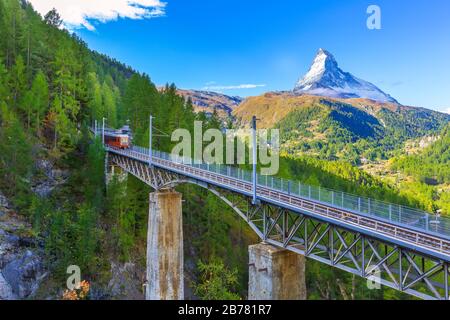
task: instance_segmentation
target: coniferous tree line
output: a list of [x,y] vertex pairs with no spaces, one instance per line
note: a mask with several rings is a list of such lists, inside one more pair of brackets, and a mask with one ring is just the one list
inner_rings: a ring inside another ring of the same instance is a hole
[[[178,127],[193,130],[194,119],[205,121],[207,127],[221,127],[216,115],[195,114],[190,100],[185,100],[178,95],[175,85],[157,88],[148,75],[139,73],[115,60],[90,50],[79,37],[62,28],[61,18],[54,9],[41,18],[26,1],[12,0],[0,0],[0,190],[13,200],[18,212],[26,213],[33,226],[33,236],[42,243],[46,254],[48,267],[63,287],[67,265],[79,265],[87,277],[99,282],[108,280],[109,259],[142,261],[147,222],[149,188],[130,176],[125,182],[115,179],[106,191],[104,185],[104,153],[99,139],[93,140],[88,128],[94,121],[106,117],[108,126],[116,128],[129,122],[134,132],[136,145],[147,146],[149,115],[155,116],[154,126],[169,134]],[[199,283],[196,291],[204,298],[237,298],[236,292],[245,293],[247,272],[247,245],[257,240],[241,220],[211,194],[191,186],[181,186],[185,199],[185,222],[193,252],[204,258],[200,263]],[[356,170],[338,162],[297,161],[284,159],[280,175],[295,177],[312,184],[323,184],[332,188],[340,188],[365,195],[376,189],[375,197],[409,202],[396,196],[394,190],[385,191],[385,186]],[[33,184],[45,175],[36,165],[37,160],[47,159],[55,166],[71,171],[67,182],[46,198],[39,197],[32,190]],[[338,279],[349,279],[347,274],[332,269],[322,270],[318,264],[311,264],[309,274],[319,280],[310,281],[311,297],[342,298],[342,288],[328,288]],[[169,137],[161,135],[154,139],[154,147],[167,152],[173,147]],[[357,296],[367,297],[363,282],[359,281]]]
[[[154,126],[168,133],[177,128],[191,129],[196,118],[191,102],[177,95],[176,87],[170,84],[159,90],[147,75],[139,73],[115,60],[88,49],[87,45],[76,35],[64,29],[62,20],[56,10],[52,10],[43,17],[36,13],[28,2],[16,0],[0,0],[0,188],[13,202],[19,212],[26,213],[33,225],[34,236],[42,242],[46,253],[48,266],[57,275],[64,276],[66,266],[73,264],[79,265],[85,274],[93,276],[109,263],[107,258],[100,255],[103,243],[107,237],[106,232],[112,230],[109,247],[124,259],[128,258],[139,239],[144,238],[146,221],[148,188],[132,178],[128,181],[130,192],[115,191],[114,182],[108,193],[104,188],[104,154],[99,140],[93,142],[88,128],[95,120],[100,121],[105,116],[109,127],[116,128],[128,123],[132,126],[136,143],[143,145],[147,143],[149,119],[151,113],[155,118]],[[33,185],[46,176],[35,164],[41,160],[49,161],[56,167],[71,171],[68,181],[46,198],[39,197],[32,190]],[[160,136],[155,141],[155,147],[167,151],[171,149],[170,136]],[[210,119],[202,114],[204,120]]]

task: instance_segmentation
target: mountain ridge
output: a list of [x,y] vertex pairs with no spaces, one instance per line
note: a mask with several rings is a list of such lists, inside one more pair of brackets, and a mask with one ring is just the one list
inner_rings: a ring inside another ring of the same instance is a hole
[[[404,105],[393,103],[384,103],[362,98],[351,98],[353,99],[337,98],[305,94],[299,95],[292,92],[267,92],[262,95],[246,98],[238,107],[233,110],[233,114],[240,125],[250,123],[251,114],[255,113],[260,119],[259,126],[266,128],[272,128],[274,124],[281,120],[290,112],[297,108],[312,105],[321,101],[326,101],[346,103],[362,110],[370,114],[376,113],[382,110],[388,110],[393,112],[410,111],[421,111],[439,114],[450,119],[450,115],[442,112],[426,108],[413,106]],[[272,117],[264,116],[267,110]]]
[[354,99],[332,98],[309,95],[297,95],[293,93],[267,93],[261,96],[248,98],[237,108],[233,112],[238,127],[248,127],[254,114],[259,120],[258,127],[262,129],[280,128],[281,148],[292,154],[311,154],[327,159],[344,158],[356,164],[366,159],[387,158],[391,157],[396,150],[400,150],[403,143],[410,139],[421,137],[439,132],[446,125],[450,122],[450,115],[426,109],[400,105],[393,103],[381,103],[366,99]]
[[208,114],[212,114],[216,111],[219,117],[224,120],[231,119],[233,110],[239,106],[245,99],[241,97],[237,96],[230,96],[225,94],[209,91],[178,89],[177,93],[186,99],[190,98],[196,112],[205,112]]

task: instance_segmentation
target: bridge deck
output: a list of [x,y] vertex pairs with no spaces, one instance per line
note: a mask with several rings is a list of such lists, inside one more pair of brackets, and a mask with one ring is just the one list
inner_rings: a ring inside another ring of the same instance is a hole
[[[445,261],[450,261],[450,239],[448,230],[449,222],[443,217],[431,220],[428,213],[397,205],[389,204],[371,199],[363,198],[328,189],[307,186],[289,181],[258,176],[257,196],[260,200],[287,209],[311,216],[377,238],[392,242]],[[250,197],[253,190],[251,179],[251,173],[228,166],[223,166],[203,164],[194,165],[187,161],[183,162],[166,153],[153,151],[152,161],[153,165],[199,181],[225,188]],[[124,150],[107,147],[107,151],[122,155],[145,163],[149,162],[149,149],[138,147]],[[430,230],[430,223],[435,226],[437,230]]]

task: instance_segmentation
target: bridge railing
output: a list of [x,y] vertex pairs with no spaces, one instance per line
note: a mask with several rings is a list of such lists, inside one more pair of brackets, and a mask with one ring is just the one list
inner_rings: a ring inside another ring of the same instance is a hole
[[[400,226],[418,230],[434,235],[448,239],[450,239],[450,217],[433,215],[424,211],[405,206],[390,203],[327,188],[309,185],[296,181],[288,180],[271,176],[264,176],[257,174],[257,185],[306,199],[312,200],[356,213],[365,216],[373,217]],[[228,165],[201,163],[193,163],[192,159],[185,157],[181,157],[156,150],[152,150],[153,157],[168,160],[173,162],[180,163],[241,180],[252,183],[252,172]],[[148,155],[150,151],[146,148],[133,146],[133,150]]]

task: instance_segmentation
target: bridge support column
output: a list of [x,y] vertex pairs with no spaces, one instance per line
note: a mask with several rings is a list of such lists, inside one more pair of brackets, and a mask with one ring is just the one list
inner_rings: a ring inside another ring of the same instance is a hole
[[290,251],[278,248],[268,244],[262,243],[249,247],[249,300],[306,300],[305,265],[305,257]]
[[149,214],[147,244],[147,275],[146,300],[180,300],[184,299],[183,247],[182,208],[182,196],[179,192],[170,191],[166,192],[155,192],[150,194]]

